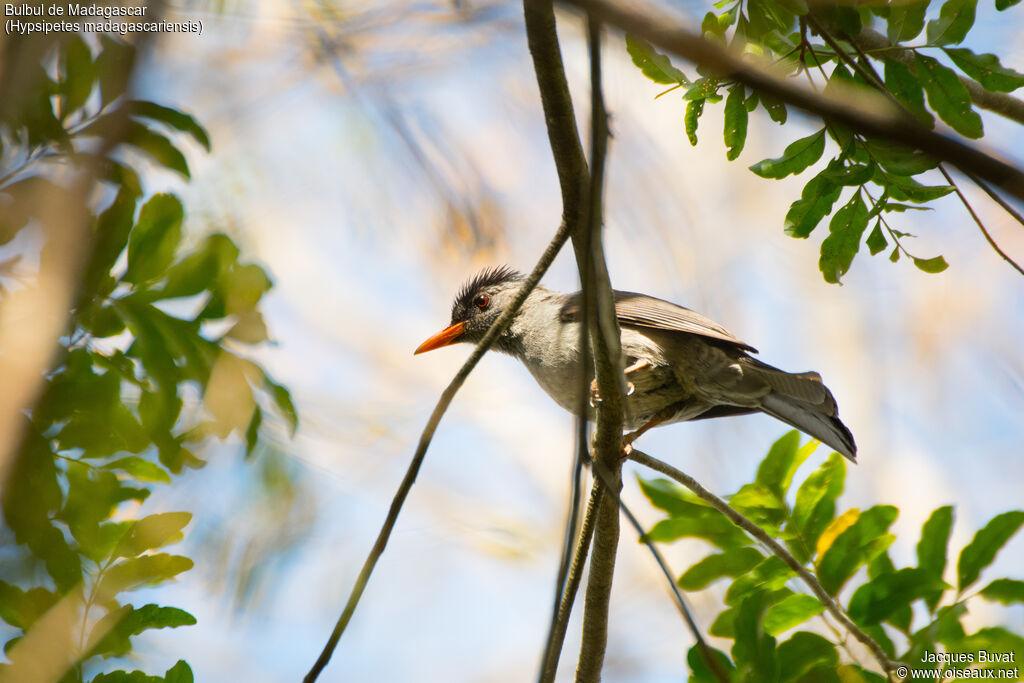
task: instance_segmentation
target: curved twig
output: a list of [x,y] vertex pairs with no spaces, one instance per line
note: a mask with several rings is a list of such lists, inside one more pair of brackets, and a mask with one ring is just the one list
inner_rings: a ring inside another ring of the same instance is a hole
[[[963,204],[975,223],[979,228],[990,247],[1022,275],[1024,275],[1024,269],[1002,249],[997,244],[957,184],[940,162],[938,168]],[[997,196],[984,182],[972,177],[975,182],[995,199]],[[1011,212],[1016,217],[1020,217],[1015,212]]]

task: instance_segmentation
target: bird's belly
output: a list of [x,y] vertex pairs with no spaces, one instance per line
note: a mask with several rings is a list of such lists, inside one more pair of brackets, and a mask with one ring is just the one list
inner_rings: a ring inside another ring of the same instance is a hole
[[623,428],[630,431],[638,429],[656,417],[663,423],[669,423],[691,419],[706,410],[707,405],[693,397],[678,381],[671,367],[664,365],[649,365],[628,374],[627,380],[633,387],[626,400],[626,415]]

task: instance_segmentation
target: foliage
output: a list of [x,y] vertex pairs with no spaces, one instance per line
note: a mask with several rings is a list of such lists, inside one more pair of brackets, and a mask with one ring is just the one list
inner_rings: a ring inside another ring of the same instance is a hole
[[[928,128],[936,126],[936,118],[965,137],[982,138],[983,125],[968,85],[982,92],[1009,93],[1024,85],[1024,75],[1002,65],[997,56],[959,47],[975,24],[976,0],[944,0],[936,18],[926,22],[926,14],[935,12],[931,0],[893,1],[886,3],[808,3],[803,0],[723,0],[702,21],[703,36],[739,51],[764,57],[791,77],[805,76],[828,92],[866,99],[880,95]],[[948,267],[944,257],[924,258],[909,253],[904,240],[913,236],[892,227],[893,214],[932,208],[928,205],[955,189],[935,172],[939,161],[917,150],[853,132],[826,120],[819,130],[788,145],[779,157],[758,162],[749,168],[760,177],[776,179],[805,172],[824,158],[830,159],[805,185],[800,197],[792,203],[783,223],[786,234],[805,239],[831,215],[827,235],[822,242],[819,267],[826,282],[838,283],[863,245],[874,255],[887,250],[893,263],[904,254],[922,271],[935,274]],[[699,78],[693,81],[644,41],[630,36],[626,46],[634,62],[652,82],[684,89],[686,135],[695,146],[699,120],[707,105],[724,99],[724,136],[728,159],[736,159],[745,145],[748,115],[760,107],[776,123],[785,124],[788,116],[786,104],[746,90],[742,84],[698,66]],[[996,9],[1002,11],[1016,2],[996,2]]]
[[[134,638],[147,630],[195,624],[193,615],[174,607],[132,603],[131,592],[173,579],[193,566],[192,559],[160,550],[180,541],[192,515],[184,511],[137,516],[138,505],[158,486],[204,463],[197,451],[211,435],[225,439],[234,433],[250,455],[259,441],[264,407],[273,405],[295,429],[296,414],[288,393],[242,352],[268,338],[258,304],[273,284],[261,267],[241,261],[238,247],[225,234],[212,234],[190,248],[183,241],[184,206],[175,195],[144,193],[141,170],[149,173],[162,167],[188,179],[190,170],[179,144],[183,134],[209,150],[208,134],[190,115],[155,103],[129,100],[126,85],[134,56],[130,45],[102,36],[98,50],[74,34],[52,42],[35,63],[19,97],[6,99],[0,124],[12,167],[0,177],[0,203],[4,204],[0,244],[33,230],[38,214],[54,202],[88,216],[92,240],[56,363],[48,372],[38,403],[24,416],[23,437],[3,489],[4,534],[18,546],[5,548],[4,580],[0,580],[0,617],[20,633],[4,645],[11,663],[3,665],[0,678],[20,679],[43,664],[61,681],[85,681],[90,661],[128,655]],[[158,677],[122,670],[95,675],[92,681],[192,681],[192,671],[183,660]],[[0,294],[11,299],[36,285],[30,277],[5,271]],[[91,202],[78,200],[65,169],[73,168],[95,188]],[[56,79],[42,66],[56,60]],[[39,258],[46,260],[51,244],[43,244]]]
[[[814,440],[801,446],[799,433],[791,430],[774,444],[753,478],[728,499],[731,506],[785,544],[794,557],[816,576],[823,588],[842,605],[854,622],[884,648],[888,656],[916,669],[963,669],[973,664],[982,668],[1012,668],[1015,664],[979,660],[979,653],[1013,653],[1018,664],[1024,656],[1024,638],[1002,627],[988,627],[968,634],[962,623],[971,602],[980,598],[1002,604],[1024,603],[1024,581],[1005,578],[991,580],[978,590],[980,574],[1024,523],[1024,511],[1005,512],[991,519],[958,554],[955,571],[947,557],[954,510],[946,505],[935,510],[924,525],[917,546],[917,566],[896,568],[887,550],[896,538],[889,530],[899,511],[893,506],[879,504],[866,510],[850,509],[837,515],[837,504],[844,487],[845,464],[836,452],[793,489],[794,473],[818,445]],[[647,534],[652,539],[667,543],[685,537],[699,538],[714,546],[714,552],[682,572],[677,584],[685,590],[699,590],[727,577],[723,608],[709,629],[712,635],[732,641],[731,652],[713,651],[732,681],[881,681],[885,679],[847,648],[849,638],[825,611],[825,606],[779,557],[766,551],[725,517],[691,493],[666,480],[640,480],[642,490],[653,505],[667,514]],[[690,681],[716,681],[696,647],[689,651]],[[962,662],[927,661],[926,653],[965,653]],[[955,574],[955,587],[943,578]]]

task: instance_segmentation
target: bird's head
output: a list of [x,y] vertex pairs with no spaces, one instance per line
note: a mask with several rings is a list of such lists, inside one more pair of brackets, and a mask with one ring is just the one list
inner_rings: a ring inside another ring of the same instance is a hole
[[[451,323],[448,327],[423,342],[413,354],[418,354],[460,342],[478,343],[483,338],[487,330],[511,302],[524,279],[522,274],[505,266],[485,269],[465,283],[455,298],[452,308]],[[503,346],[500,339],[497,347]]]

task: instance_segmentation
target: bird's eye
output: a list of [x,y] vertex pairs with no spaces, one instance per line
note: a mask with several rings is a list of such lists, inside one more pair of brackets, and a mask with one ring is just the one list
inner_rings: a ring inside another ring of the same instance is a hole
[[477,307],[482,310],[486,309],[489,305],[490,301],[488,297],[484,295],[480,295],[475,298],[473,303]]

